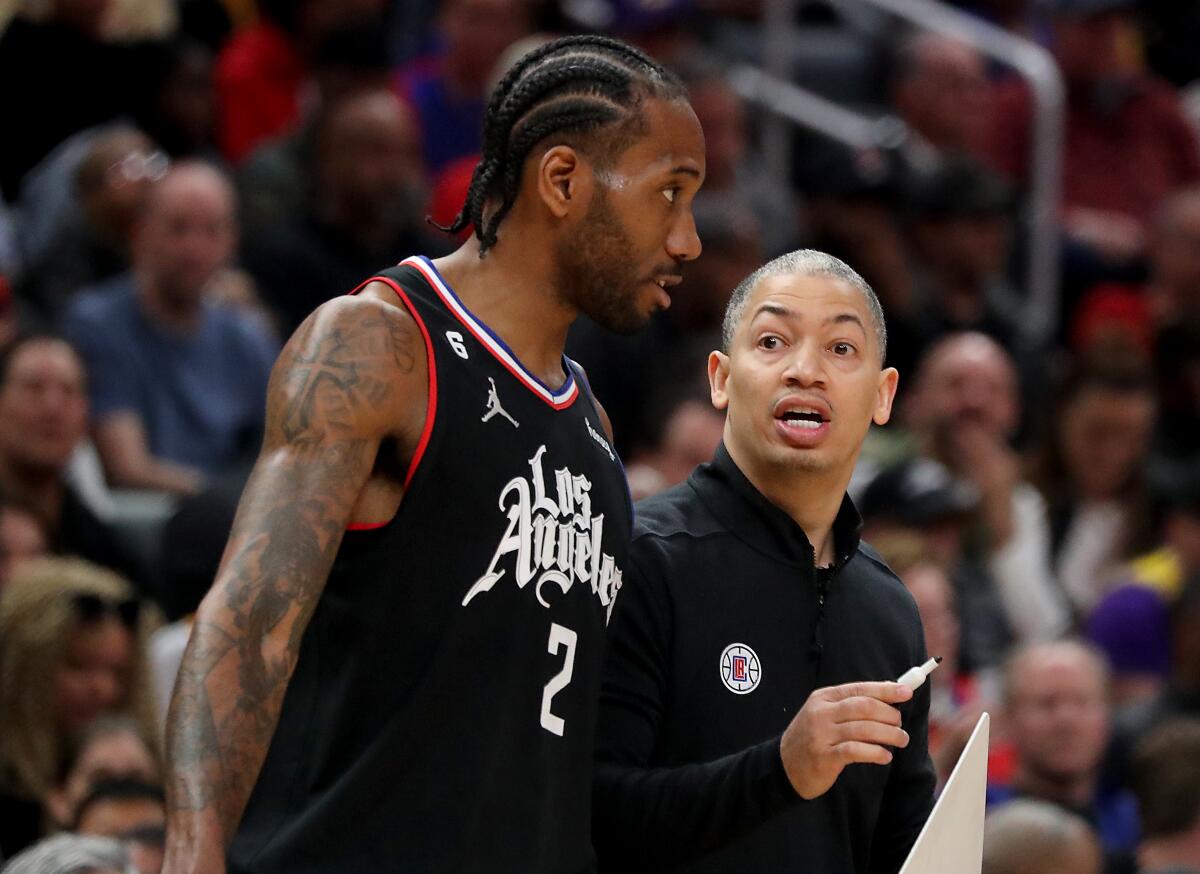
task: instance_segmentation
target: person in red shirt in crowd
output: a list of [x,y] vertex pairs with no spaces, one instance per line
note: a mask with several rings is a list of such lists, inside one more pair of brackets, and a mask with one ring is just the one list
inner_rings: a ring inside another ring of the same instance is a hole
[[[1169,84],[1145,72],[1130,56],[1130,37],[1133,32],[1132,0],[1053,0],[1050,5],[1052,48],[1068,88],[1063,172],[1062,221],[1069,240],[1083,245],[1104,264],[1120,264],[1140,257],[1145,251],[1147,225],[1170,192],[1200,179],[1200,142],[1181,109],[1177,95]],[[1032,110],[1032,96],[1023,83],[1014,81],[999,85],[990,151],[995,167],[1018,182],[1028,182]]]
[[219,147],[227,159],[237,164],[259,144],[289,131],[305,115],[305,104],[315,99],[315,87],[311,85],[309,62],[312,51],[327,34],[340,27],[380,18],[384,8],[384,0],[261,0],[259,21],[234,36],[220,53],[216,63]]

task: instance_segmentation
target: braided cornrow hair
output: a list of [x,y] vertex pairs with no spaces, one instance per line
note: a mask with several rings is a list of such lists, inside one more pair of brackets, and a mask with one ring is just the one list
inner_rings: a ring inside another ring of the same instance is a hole
[[[523,165],[532,147],[553,134],[584,135],[602,132],[609,139],[596,145],[609,149],[620,141],[619,135],[640,123],[640,105],[646,96],[676,99],[686,93],[680,79],[636,48],[615,39],[591,35],[562,37],[526,54],[505,74],[490,98],[484,122],[482,156],[475,169],[462,210],[449,226],[437,226],[454,235],[472,225],[480,243],[481,256],[496,243],[497,229],[511,209],[518,193]],[[498,198],[500,206],[485,219],[485,205]]]

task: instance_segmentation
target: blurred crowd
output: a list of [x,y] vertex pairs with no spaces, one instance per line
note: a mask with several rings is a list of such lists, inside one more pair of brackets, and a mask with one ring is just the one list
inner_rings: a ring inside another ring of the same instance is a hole
[[857,112],[899,118],[906,134],[890,147],[848,148],[812,130],[791,130],[788,178],[778,178],[761,149],[766,114],[730,84],[735,65],[764,63],[763,0],[0,0],[0,698],[0,854],[14,871],[159,871],[163,839],[162,725],[191,616],[212,578],[261,432],[267,376],[281,343],[315,306],[411,253],[443,254],[457,244],[435,227],[454,219],[470,182],[489,88],[517,56],[557,32],[599,30],[633,41],[682,75],[707,138],[707,180],[694,208],[704,251],[647,332],[617,338],[581,321],[568,342],[610,412],[635,498],[672,486],[712,455],[724,423],[708,401],[704,366],[732,286],[766,259],[800,246],[843,257],[872,283],[887,310],[889,363],[901,371],[896,422],[870,435],[852,487],[865,531],[917,600],[931,653],[946,659],[933,681],[931,753],[944,781],[983,709],[994,715],[985,874],[1200,873],[1200,52],[1200,4],[1170,0],[978,0],[953,6],[1048,48],[1066,84],[1062,195],[1057,214],[1060,298],[1051,325],[1033,322],[1025,262],[1030,244],[1032,91],[1014,71],[959,41],[909,28],[866,3],[800,0],[789,61],[795,83]]

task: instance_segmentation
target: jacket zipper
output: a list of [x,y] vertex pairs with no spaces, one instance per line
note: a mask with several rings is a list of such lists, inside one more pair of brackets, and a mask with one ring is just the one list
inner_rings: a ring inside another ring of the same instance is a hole
[[823,623],[825,602],[828,592],[829,581],[823,576],[817,584],[817,617],[814,632],[813,644],[811,650],[813,659],[816,663],[818,671],[823,651]]

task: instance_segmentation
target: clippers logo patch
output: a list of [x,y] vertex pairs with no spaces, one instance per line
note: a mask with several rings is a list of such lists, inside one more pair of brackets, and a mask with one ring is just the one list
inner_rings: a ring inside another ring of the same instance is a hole
[[747,644],[735,643],[726,647],[721,656],[720,663],[721,678],[725,686],[736,694],[747,694],[756,688],[761,678],[761,666],[757,655]]

